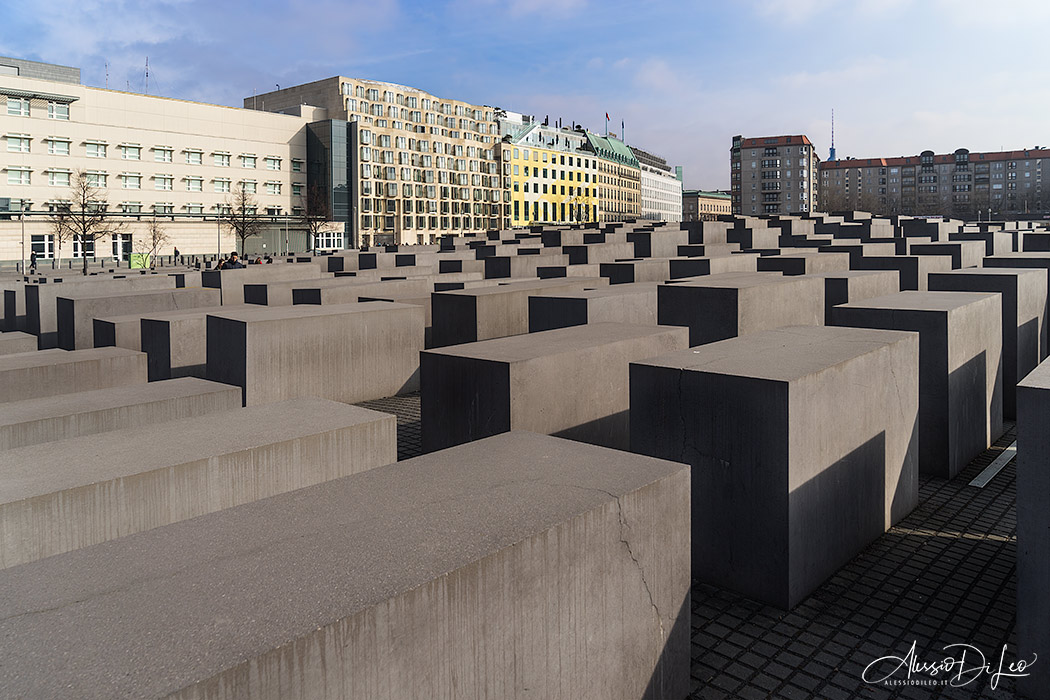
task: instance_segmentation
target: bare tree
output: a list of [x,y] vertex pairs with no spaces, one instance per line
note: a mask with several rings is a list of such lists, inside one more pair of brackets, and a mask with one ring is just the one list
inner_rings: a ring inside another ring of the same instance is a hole
[[325,225],[332,219],[332,210],[326,190],[317,184],[311,184],[308,188],[305,196],[301,196],[300,200],[302,212],[299,218],[300,224],[306,229],[308,237],[307,244],[307,250],[314,250],[319,234],[325,229]]
[[142,234],[141,243],[142,247],[149,257],[149,263],[151,270],[155,265],[155,259],[160,249],[170,241],[170,237],[154,213],[148,221]]
[[61,206],[49,216],[49,222],[60,252],[62,242],[70,239],[79,242],[83,261],[82,274],[87,275],[87,251],[89,247],[94,250],[96,241],[106,235],[123,233],[126,229],[126,223],[122,221],[112,221],[107,212],[108,205],[104,190],[96,185],[85,171],[79,169],[73,173],[70,184],[70,193],[71,199],[67,206]]
[[260,235],[264,223],[258,212],[258,206],[254,196],[243,187],[231,198],[227,198],[226,205],[220,214],[220,221],[229,228],[238,241],[239,252],[243,257],[245,241],[249,238]]

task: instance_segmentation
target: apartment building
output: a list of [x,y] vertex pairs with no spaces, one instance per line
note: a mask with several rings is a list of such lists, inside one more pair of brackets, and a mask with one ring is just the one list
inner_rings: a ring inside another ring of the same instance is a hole
[[524,115],[500,110],[498,116],[502,141],[500,156],[507,201],[506,212],[511,226],[523,226],[539,224],[569,224],[597,221],[599,204],[597,182],[599,161],[586,147],[589,141],[581,130],[553,126]]
[[585,130],[589,148],[598,160],[598,174],[599,221],[604,223],[636,220],[640,217],[641,179],[640,164],[631,149],[614,135],[601,136]]
[[816,211],[818,207],[818,167],[820,160],[813,145],[805,135],[793,135],[746,138],[739,136],[733,136],[731,150],[731,201],[734,214],[754,215],[761,214],[794,214]]
[[969,219],[984,216],[1002,217],[1050,211],[1050,188],[1044,184],[1044,175],[1050,178],[1050,149],[1034,147],[1030,149],[996,152],[974,152],[961,148],[950,154],[936,154],[928,149],[916,156],[858,159],[850,158],[822,163],[820,167],[820,188],[824,205],[829,210],[859,209],[883,214],[940,215]]
[[328,123],[311,127],[316,133],[329,136],[310,140],[316,146],[308,155],[311,171],[328,193],[334,220],[346,222],[348,244],[429,243],[441,236],[501,227],[508,224],[503,214],[503,187],[499,166],[499,127],[494,108],[438,97],[416,88],[384,82],[339,76],[244,98],[245,109],[283,113],[307,104],[325,108]]
[[683,202],[682,183],[679,170],[672,170],[665,159],[632,145],[631,150],[640,164],[640,219],[670,222],[682,222],[683,211],[682,206]]
[[719,216],[732,214],[732,199],[729,193],[717,191],[685,190],[682,196],[683,221],[700,221],[717,220]]
[[[320,116],[314,108],[297,109],[295,114],[272,114],[81,85],[79,69],[0,57],[0,151],[3,155],[0,177],[0,259],[18,259],[34,250],[44,260],[60,252],[46,215],[69,205],[73,174],[82,170],[101,193],[107,211],[126,222],[126,231],[85,245],[75,240],[61,246],[63,257],[123,257],[140,248],[137,238],[145,235],[145,220],[157,214],[171,242],[165,253],[177,246],[184,253],[227,251],[234,247],[233,237],[215,222],[217,215],[230,205],[234,192],[251,193],[260,214],[287,218],[306,184],[306,125]],[[26,249],[22,251],[20,213],[25,210]]]

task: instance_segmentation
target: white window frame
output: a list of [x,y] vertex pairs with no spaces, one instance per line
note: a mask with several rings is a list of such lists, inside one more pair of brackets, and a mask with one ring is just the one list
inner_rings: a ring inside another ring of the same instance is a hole
[[52,101],[48,101],[48,119],[67,121],[70,119],[69,103],[60,103]]

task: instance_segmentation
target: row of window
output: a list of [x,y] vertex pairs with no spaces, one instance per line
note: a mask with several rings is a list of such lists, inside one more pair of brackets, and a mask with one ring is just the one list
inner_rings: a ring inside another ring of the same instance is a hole
[[[30,102],[29,98],[15,97],[7,97],[7,116],[22,116],[27,117],[32,116]],[[69,104],[52,101],[47,101],[47,118],[56,120],[69,121]]]
[[[7,184],[12,185],[31,185],[31,168],[19,166],[7,166]],[[48,177],[48,186],[69,187],[71,183],[72,170],[51,168],[45,171]],[[121,188],[127,190],[142,190],[143,175],[136,173],[124,173],[117,176],[121,181]],[[107,189],[109,183],[109,174],[101,171],[87,171],[86,176],[89,186]],[[173,175],[153,175],[154,189],[158,191],[173,191],[175,178]],[[228,178],[216,178],[212,180],[215,193],[231,193],[232,180]],[[186,192],[203,192],[203,177],[185,177]],[[282,194],[282,182],[270,181],[263,184],[265,195],[278,196]],[[250,194],[258,194],[258,183],[253,180],[242,180],[239,184],[243,191]],[[300,183],[292,183],[292,192],[293,196],[303,196],[305,185]]]
[[[6,134],[8,152],[23,153],[30,153],[32,137],[25,134]],[[59,137],[49,137],[44,139],[47,144],[48,155],[71,156],[71,139]],[[108,158],[109,144],[99,141],[86,141],[85,146],[85,155],[90,158]],[[142,161],[143,146],[130,144],[121,144],[116,147],[121,151],[121,160]],[[174,148],[158,146],[150,149],[154,154],[154,161],[161,163],[173,163]],[[185,149],[185,163],[193,165],[203,165],[204,150]],[[218,167],[230,167],[232,154],[221,152],[212,152],[213,164]],[[242,154],[238,157],[241,168],[253,169],[257,167],[258,156],[248,154]],[[263,159],[266,170],[277,171],[282,170],[282,158],[274,156],[268,156]],[[303,161],[293,158],[292,172],[303,172]]]

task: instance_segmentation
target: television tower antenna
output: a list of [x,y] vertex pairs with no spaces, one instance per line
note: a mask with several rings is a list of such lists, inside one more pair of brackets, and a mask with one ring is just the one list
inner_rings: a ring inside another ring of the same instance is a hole
[[831,145],[829,151],[829,161],[836,161],[836,151],[834,143],[834,111],[832,107],[831,114]]

